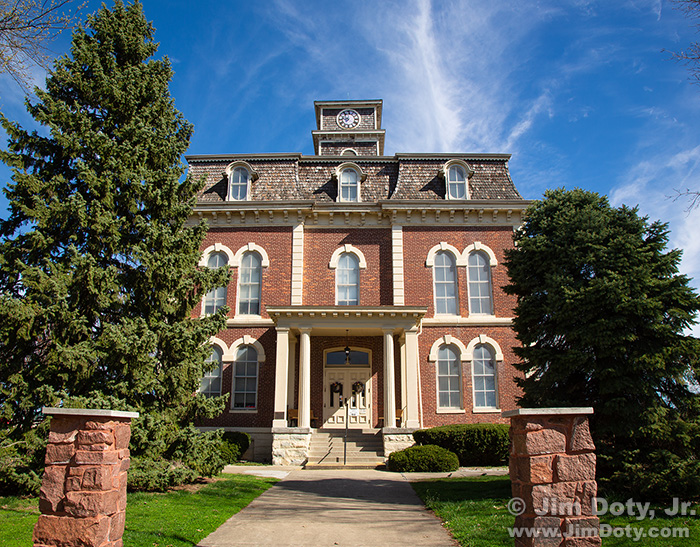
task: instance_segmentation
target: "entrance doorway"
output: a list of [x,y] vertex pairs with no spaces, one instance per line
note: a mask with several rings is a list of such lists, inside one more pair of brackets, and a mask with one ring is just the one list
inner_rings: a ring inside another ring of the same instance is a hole
[[[331,429],[345,428],[346,412],[345,405],[340,403],[340,398],[347,403],[348,429],[366,429],[372,427],[371,407],[372,391],[370,353],[365,351],[351,351],[351,366],[346,366],[344,352],[340,351],[330,351],[326,353],[324,379],[323,427]],[[342,354],[342,359],[336,354]]]

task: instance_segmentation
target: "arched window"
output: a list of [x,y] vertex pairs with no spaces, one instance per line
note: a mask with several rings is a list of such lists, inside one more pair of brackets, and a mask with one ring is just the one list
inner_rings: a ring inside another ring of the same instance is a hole
[[341,254],[338,261],[336,272],[336,287],[337,305],[347,306],[359,304],[359,260],[355,254],[346,252]]
[[360,178],[356,170],[348,167],[341,172],[339,180],[339,201],[350,202],[355,202],[359,201],[359,182]]
[[245,315],[260,315],[262,271],[262,263],[260,255],[256,252],[245,252],[240,262],[239,270],[238,297],[238,314]]
[[458,292],[456,262],[454,255],[452,253],[444,251],[440,251],[435,254],[433,270],[434,276],[435,310],[435,314],[445,314],[458,315]]
[[459,165],[453,165],[448,168],[447,175],[447,187],[448,199],[467,199],[467,191],[466,184],[467,178],[466,173],[463,167]]
[[473,369],[472,373],[473,377],[474,403],[474,408],[498,408],[496,381],[496,372],[494,355],[490,347],[485,344],[477,344],[473,351]]
[[206,363],[215,363],[214,368],[205,373],[200,385],[200,393],[207,397],[217,397],[221,395],[222,362],[223,352],[218,346],[214,345],[212,349],[211,355],[207,358]]
[[236,167],[231,172],[229,176],[229,200],[239,201],[248,199],[248,191],[250,176],[249,171],[243,167]]
[[468,263],[468,280],[469,306],[471,314],[485,314],[489,315],[493,314],[490,266],[489,258],[487,254],[481,251],[477,251],[469,254]]
[[438,407],[446,409],[450,408],[454,409],[458,409],[462,407],[461,388],[461,371],[460,352],[452,345],[441,345],[438,351],[437,362],[437,367]]
[[[213,314],[226,304],[227,298],[227,287],[226,286],[213,289],[205,295],[203,307],[205,315]],[[228,264],[228,257],[226,253],[222,251],[218,251],[210,254],[207,260],[206,267],[214,269],[224,267]]]
[[234,368],[233,386],[232,409],[257,409],[258,362],[258,354],[254,346],[250,345],[244,345],[239,347],[235,357]]

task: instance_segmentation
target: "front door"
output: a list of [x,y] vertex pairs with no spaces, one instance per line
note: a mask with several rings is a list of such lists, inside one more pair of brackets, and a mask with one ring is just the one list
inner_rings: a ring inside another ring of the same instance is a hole
[[345,428],[347,415],[348,428],[359,429],[371,428],[371,369],[358,367],[348,368],[326,368],[324,381],[323,428]]

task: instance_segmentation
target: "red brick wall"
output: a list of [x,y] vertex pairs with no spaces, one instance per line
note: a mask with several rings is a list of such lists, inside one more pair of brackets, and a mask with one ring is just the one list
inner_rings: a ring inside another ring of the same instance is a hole
[[367,267],[360,270],[360,306],[392,305],[393,301],[391,249],[391,233],[389,229],[322,229],[306,228],[304,238],[304,286],[303,299],[304,305],[320,305],[331,306],[336,304],[335,283],[336,270],[328,267],[334,251],[346,244],[352,245],[360,250],[365,256]]
[[[506,269],[503,263],[504,257],[503,250],[512,247],[512,227],[466,227],[462,226],[453,228],[431,227],[414,227],[408,226],[403,229],[405,305],[428,306],[427,318],[434,316],[433,275],[432,268],[426,267],[425,263],[431,248],[443,241],[453,246],[461,253],[476,240],[489,247],[496,255],[498,265],[491,268],[494,306],[495,315],[499,317],[511,317],[516,298],[503,294],[502,287],[508,283]],[[460,316],[468,317],[467,267],[458,267],[459,300]]]

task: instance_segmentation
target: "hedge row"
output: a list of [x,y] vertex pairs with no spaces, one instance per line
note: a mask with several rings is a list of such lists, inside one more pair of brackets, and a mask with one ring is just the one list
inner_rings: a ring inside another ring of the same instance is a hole
[[417,430],[412,434],[418,445],[436,445],[449,450],[457,455],[460,466],[499,466],[507,463],[510,445],[508,431],[510,426],[503,424],[465,424],[441,426],[428,429]]
[[414,446],[390,454],[387,460],[387,466],[390,472],[439,472],[454,471],[458,469],[459,463],[457,456],[448,450],[438,446],[427,445],[423,446]]

